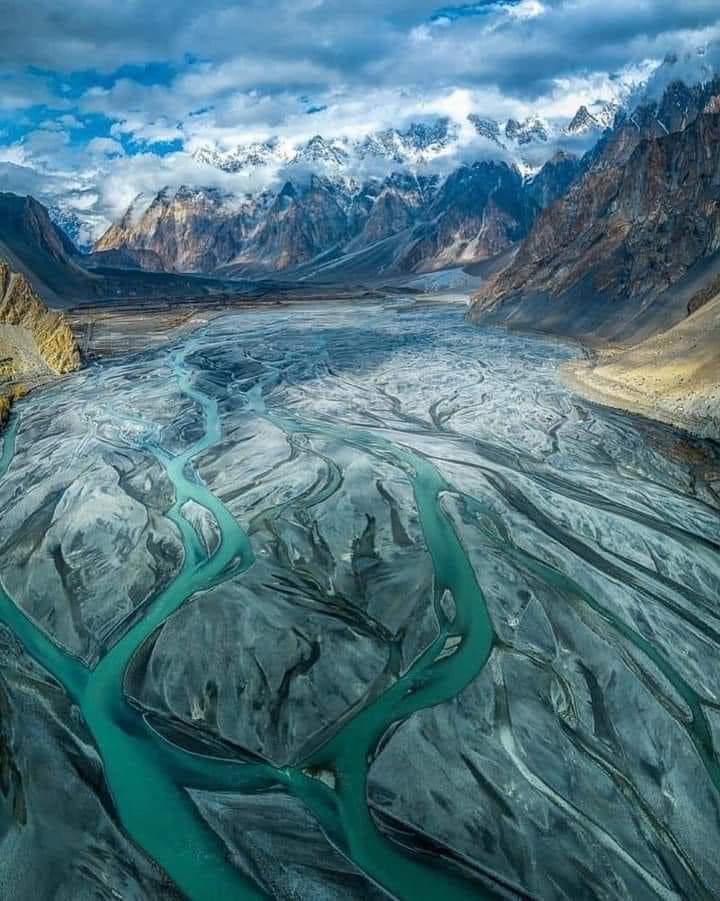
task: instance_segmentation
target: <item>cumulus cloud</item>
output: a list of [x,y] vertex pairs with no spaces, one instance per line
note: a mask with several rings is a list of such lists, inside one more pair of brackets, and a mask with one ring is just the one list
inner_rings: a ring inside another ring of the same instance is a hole
[[[0,159],[23,170],[5,170],[2,184],[28,186],[85,204],[95,197],[92,214],[100,227],[137,193],[184,182],[252,190],[260,178],[279,178],[276,172],[231,177],[197,161],[192,154],[206,144],[222,150],[277,135],[291,146],[318,133],[352,140],[372,131],[433,116],[448,116],[458,124],[462,138],[447,163],[491,152],[467,124],[467,113],[521,119],[535,112],[550,118],[570,117],[580,104],[615,97],[643,82],[669,53],[679,57],[686,78],[699,68],[696,50],[720,39],[720,7],[716,0],[637,0],[484,0],[454,3],[420,0],[247,0],[241,4],[221,0],[152,2],[148,0],[76,0],[70,5],[51,0],[5,0],[0,28]],[[715,67],[714,52],[708,52],[700,66]],[[671,70],[663,68],[652,84],[658,87]]]

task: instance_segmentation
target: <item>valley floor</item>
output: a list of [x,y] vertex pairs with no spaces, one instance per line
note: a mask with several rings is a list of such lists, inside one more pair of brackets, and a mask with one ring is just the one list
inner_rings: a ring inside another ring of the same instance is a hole
[[674,429],[584,403],[557,380],[577,349],[547,338],[472,327],[461,306],[394,298],[371,303],[276,306],[232,312],[194,328],[166,317],[168,339],[143,334],[139,317],[102,326],[132,332],[131,352],[111,354],[20,401],[0,443],[0,761],[7,779],[0,797],[0,899],[87,898],[98,893],[150,901],[185,898],[471,901],[481,897],[652,901],[720,897],[720,768],[718,764],[720,542],[720,446],[682,436]]

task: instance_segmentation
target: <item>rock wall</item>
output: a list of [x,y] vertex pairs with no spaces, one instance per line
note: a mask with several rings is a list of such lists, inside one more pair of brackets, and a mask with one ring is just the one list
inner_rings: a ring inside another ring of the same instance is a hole
[[26,394],[26,388],[16,380],[25,376],[40,374],[49,371],[58,375],[77,370],[81,364],[79,347],[65,316],[61,313],[49,310],[35,292],[25,276],[12,271],[6,261],[0,259],[0,427],[8,420],[14,401]]
[[703,114],[683,131],[640,141],[625,160],[618,148],[633,136],[622,128],[582,179],[570,188],[568,194],[540,215],[511,265],[480,290],[472,315],[474,319],[491,318],[565,334],[600,335],[610,338],[641,338],[682,321],[688,313],[688,299],[675,287],[720,251],[720,205],[718,201],[718,172],[720,168],[720,114]]
[[0,261],[0,325],[19,327],[30,334],[40,357],[49,370],[57,374],[63,374],[77,370],[80,366],[80,351],[69,324],[63,314],[48,309],[23,275],[12,272],[5,261]]

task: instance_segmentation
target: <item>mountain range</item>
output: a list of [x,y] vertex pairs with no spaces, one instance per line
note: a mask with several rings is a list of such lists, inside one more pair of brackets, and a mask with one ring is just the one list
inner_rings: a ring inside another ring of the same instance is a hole
[[[236,175],[241,173],[263,185],[257,191],[238,194],[200,185],[167,186],[154,196],[140,195],[94,245],[95,252],[120,251],[133,255],[141,268],[211,273],[220,270],[227,275],[290,271],[314,261],[325,275],[342,271],[342,257],[356,274],[363,269],[395,273],[422,271],[479,261],[506,249],[526,234],[540,209],[562,194],[580,169],[580,154],[571,152],[590,146],[613,122],[618,109],[614,104],[597,102],[591,109],[583,105],[569,121],[552,124],[538,116],[501,122],[471,113],[463,125],[445,116],[368,134],[360,139],[314,137],[298,146],[276,137],[223,151],[207,146],[194,151],[195,159],[212,169]],[[72,217],[58,212],[54,220],[77,235],[79,229]],[[458,162],[458,148],[462,145],[469,159]]]
[[579,161],[564,154],[548,162],[534,179],[523,179],[517,169],[504,162],[486,161],[461,166],[446,177],[400,173],[363,182],[348,178],[312,175],[306,180],[286,180],[277,193],[265,191],[240,198],[213,189],[184,187],[162,191],[148,202],[140,197],[95,245],[95,252],[123,251],[153,255],[137,262],[171,271],[219,272],[231,276],[294,270],[312,263],[323,272],[331,262],[339,274],[344,259],[357,272],[361,257],[367,258],[367,272],[421,272],[482,260],[505,251],[526,234],[541,208],[562,194],[578,171]]
[[[428,272],[481,262],[509,251],[530,235],[538,242],[540,222],[554,228],[550,214],[540,216],[568,193],[569,203],[582,182],[589,198],[596,194],[604,177],[610,185],[609,166],[624,163],[640,140],[674,133],[695,119],[713,95],[712,81],[695,86],[673,81],[658,101],[646,99],[631,108],[601,102],[579,108],[567,122],[551,124],[537,116],[501,122],[471,113],[466,122],[480,142],[474,149],[481,156],[446,170],[439,163],[453,160],[461,124],[446,117],[377,132],[354,141],[316,136],[298,147],[275,138],[222,152],[204,146],[195,155],[209,167],[233,173],[272,170],[278,179],[240,196],[214,187],[191,185],[164,188],[155,196],[138,196],[122,216],[96,243],[90,262],[111,251],[125,263],[156,271],[220,274],[224,277],[279,277],[291,279],[340,281],[350,275],[355,278]],[[519,273],[524,254],[520,253],[515,271]],[[543,160],[542,165],[530,166],[530,160]]]
[[[495,148],[503,149],[506,160],[527,169],[533,159],[537,170],[542,154],[529,152],[540,145],[548,157],[565,148],[563,144],[583,135],[599,136],[605,129],[611,127],[619,107],[616,103],[599,101],[589,107],[583,104],[567,122],[551,122],[536,114],[521,121],[511,118],[501,121],[475,113],[468,114],[464,123],[443,116],[411,124],[404,128],[390,128],[370,133],[359,139],[325,137],[318,134],[298,146],[274,136],[266,141],[245,144],[223,151],[209,145],[200,147],[192,154],[196,160],[229,173],[249,173],[266,168],[287,169],[291,174],[293,168],[320,167],[324,174],[354,174],[372,167],[373,163],[385,168],[398,166],[415,168],[432,167],[440,168],[456,159],[459,148],[467,144],[471,153],[492,153]],[[473,142],[473,135],[482,141]]]
[[[457,123],[446,118],[378,132],[353,143],[316,137],[292,151],[277,183],[239,195],[215,187],[184,185],[137,197],[121,217],[97,240],[91,253],[81,254],[66,233],[78,233],[78,221],[58,206],[46,212],[40,203],[5,193],[1,211],[9,243],[26,241],[44,246],[43,265],[8,246],[9,258],[18,269],[25,267],[50,292],[74,293],[80,297],[107,295],[109,272],[135,273],[143,285],[149,276],[174,275],[177,289],[196,289],[198,282],[182,283],[193,274],[224,280],[239,278],[340,282],[348,278],[369,281],[478,263],[517,251],[512,264],[486,286],[476,308],[498,315],[508,298],[524,292],[570,299],[590,273],[593,253],[599,258],[594,284],[600,284],[605,273],[604,294],[638,293],[638,272],[619,263],[635,234],[647,233],[640,207],[637,192],[648,161],[638,157],[634,173],[624,169],[642,145],[688,131],[700,115],[711,115],[719,93],[714,80],[693,86],[672,81],[659,100],[641,103],[631,109],[600,103],[582,107],[560,129],[564,135],[594,135],[588,151],[581,155],[557,149],[541,166],[530,173],[505,153],[508,148],[553,143],[557,136],[539,117],[503,123],[470,114],[467,124],[499,152],[441,173],[430,162],[456,139]],[[289,152],[279,139],[238,148],[231,156],[213,156],[209,150],[197,151],[208,163],[230,169],[264,166]],[[688,234],[683,234],[664,265],[648,258],[642,280],[645,293],[668,285],[681,244],[692,257]],[[385,159],[392,170],[379,175],[350,169],[361,158]],[[656,244],[663,238],[660,230],[649,239]],[[656,214],[657,230],[666,221]],[[706,250],[699,238],[697,255]],[[556,254],[558,265],[545,265]],[[636,221],[635,232],[624,225]]]
[[476,299],[474,316],[573,334],[595,334],[618,340],[630,337],[644,337],[683,318],[712,270],[720,267],[715,258],[720,248],[720,79],[715,80],[690,88],[678,82],[670,85],[659,104],[645,106],[624,117],[607,133],[585,160],[584,172],[555,204],[549,205],[537,218],[510,265],[485,284]]

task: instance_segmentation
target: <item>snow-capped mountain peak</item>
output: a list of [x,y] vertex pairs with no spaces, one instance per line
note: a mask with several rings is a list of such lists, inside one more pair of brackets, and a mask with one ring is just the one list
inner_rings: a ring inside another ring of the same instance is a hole
[[391,128],[369,134],[355,144],[355,151],[360,159],[371,157],[379,158],[400,164],[413,165],[421,165],[440,155],[456,141],[459,133],[459,126],[446,117],[423,122],[412,122],[405,129]]
[[501,130],[499,123],[493,119],[485,117],[475,113],[470,113],[466,118],[474,127],[477,134],[498,145],[503,146],[500,136]]
[[545,120],[536,115],[532,115],[521,122],[512,118],[507,121],[505,125],[504,132],[506,139],[520,146],[536,143],[546,143],[550,138],[552,129]]
[[[457,161],[457,150],[462,150],[462,141],[467,139],[467,130],[458,122],[445,116],[411,122],[405,126],[372,131],[357,140],[317,134],[299,144],[273,137],[263,141],[240,145],[232,150],[222,151],[205,145],[192,154],[198,161],[231,174],[266,169],[268,173],[287,171],[287,167],[308,168],[334,178],[355,173],[363,161],[376,162],[383,166],[414,170],[446,157],[450,169]],[[470,113],[466,118],[477,134],[503,150],[503,159],[508,154],[513,157],[518,165],[530,162],[536,168],[562,146],[562,140],[602,131],[612,124],[618,108],[614,103],[599,102],[581,106],[569,123],[551,122],[534,113],[521,120],[512,118],[502,121],[477,113]]]
[[203,146],[194,152],[193,156],[196,160],[226,172],[235,173],[256,169],[266,166],[271,166],[283,160],[283,151],[278,138],[271,138],[266,141],[256,142],[240,145],[230,151],[220,151],[209,146]]
[[91,249],[93,242],[93,236],[88,226],[74,210],[58,205],[54,205],[48,208],[48,214],[52,222],[64,232],[77,248],[84,252]]
[[619,108],[617,104],[610,102],[596,102],[589,108],[585,105],[581,105],[568,125],[564,128],[564,133],[570,135],[581,135],[590,132],[603,131],[612,126]]
[[329,165],[333,167],[343,167],[348,163],[350,156],[342,140],[328,140],[320,135],[315,135],[305,144],[300,146],[294,156],[290,161],[291,165],[308,164],[306,163]]
[[570,122],[566,127],[565,131],[569,134],[573,135],[578,134],[582,134],[596,129],[601,126],[597,119],[593,116],[585,105],[581,105]]

